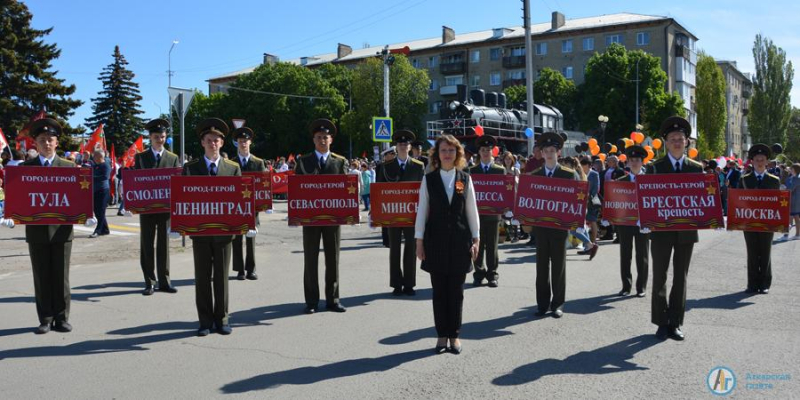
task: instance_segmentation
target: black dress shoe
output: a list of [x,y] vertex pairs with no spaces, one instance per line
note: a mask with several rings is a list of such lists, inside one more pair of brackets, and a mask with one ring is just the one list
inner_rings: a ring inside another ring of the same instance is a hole
[[245,273],[243,272],[239,272],[237,275],[237,280],[244,281],[246,278]]
[[599,246],[595,245],[589,250],[589,260],[591,261],[596,255],[599,249]]
[[488,282],[488,286],[494,288],[498,287],[498,281],[496,280],[491,280]]
[[616,239],[613,239],[612,243],[614,244],[618,244],[619,242],[619,238],[614,238]]
[[34,333],[39,334],[44,334],[50,332],[51,328],[51,324],[49,323],[44,323],[40,325],[39,326]]
[[667,339],[669,335],[669,327],[666,325],[660,325],[655,335],[657,339],[663,341]]
[[563,311],[560,309],[556,309],[555,311],[554,309],[553,316],[555,318],[559,318],[563,317]]
[[170,286],[165,286],[163,287],[159,287],[158,291],[167,293],[171,293],[173,294],[178,292],[177,288]]
[[670,338],[677,341],[683,341],[685,337],[683,333],[680,329],[679,327],[670,327],[669,330],[668,334],[669,338]]
[[618,294],[620,296],[626,296],[630,295],[630,290],[626,290],[622,289]]
[[198,336],[200,337],[204,337],[209,335],[210,333],[210,329],[208,328],[200,328],[197,333]]
[[232,333],[232,329],[230,325],[226,324],[222,325],[217,328],[217,333],[221,334],[222,335],[229,335]]
[[441,354],[446,352],[449,348],[446,346],[436,346],[435,349],[435,354]]
[[540,317],[542,317],[546,315],[548,311],[540,309],[535,313],[535,316]]
[[482,286],[482,279],[475,278],[473,282],[473,286],[475,287],[479,287]]
[[769,289],[760,289],[759,292],[761,294],[767,294],[769,293]]
[[147,296],[149,296],[153,294],[154,293],[154,289],[152,286],[148,286],[143,290],[142,295]]
[[304,311],[305,314],[314,314],[316,311],[316,307],[310,306],[306,306],[306,307]]
[[67,321],[56,321],[54,325],[53,330],[64,333],[71,332],[73,328],[72,327]]
[[402,293],[408,296],[414,296],[416,293],[414,289],[412,288],[404,288]]
[[642,298],[646,296],[646,293],[644,292],[637,292],[636,295],[636,297]]
[[398,287],[399,288],[394,288],[392,294],[395,296],[400,296],[404,293],[403,292],[402,288]]
[[459,345],[453,345],[449,347],[449,351],[453,354],[458,355],[462,352],[462,347],[459,343]]
[[249,280],[258,280],[258,277],[256,273],[254,272],[246,274],[246,279]]
[[326,305],[326,309],[330,311],[337,312],[341,313],[346,312],[346,308],[340,304],[336,303],[334,304],[328,304]]

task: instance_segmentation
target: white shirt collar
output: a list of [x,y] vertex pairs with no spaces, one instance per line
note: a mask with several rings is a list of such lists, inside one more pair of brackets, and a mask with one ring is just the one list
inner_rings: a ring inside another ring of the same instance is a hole
[[163,147],[161,151],[158,151],[151,147],[151,150],[154,156],[158,156],[162,155],[162,154],[164,150]]
[[208,157],[204,155],[203,157],[206,163],[207,168],[209,168],[211,164],[213,164],[217,167],[218,167],[221,160],[221,157],[219,157],[215,160],[212,160],[208,158]]
[[490,168],[493,163],[491,162],[488,164],[484,164],[481,160],[481,168],[485,170],[486,168]]
[[322,157],[326,162],[330,154],[330,151],[329,151],[325,153],[320,153],[319,151],[315,150],[316,155],[317,159],[321,158]]
[[757,178],[762,178],[766,175],[767,171],[766,169],[763,173],[759,173],[755,170],[753,171]]
[[246,155],[246,156],[239,153],[238,152],[238,156],[240,160],[244,159],[245,163],[248,162],[251,155],[250,154]]
[[681,167],[683,166],[685,155],[682,155],[680,159],[676,159],[669,153],[667,153],[671,163],[674,169],[675,162],[679,162]]
[[551,169],[544,165],[545,170],[546,174],[552,174],[557,169],[558,165],[555,166]]
[[452,176],[454,176],[456,171],[456,168],[452,168],[452,169],[448,171],[441,168],[438,170],[440,171],[440,175],[444,177],[447,176],[447,177]]
[[396,158],[398,162],[401,166],[405,164],[409,161],[410,157],[411,156],[407,156],[405,160],[400,159],[399,155],[398,157],[396,157]]
[[49,165],[52,165],[55,157],[56,156],[55,154],[49,158],[46,158],[41,155],[41,154],[37,157],[39,157],[40,163],[41,165],[45,165],[45,161],[49,161]]

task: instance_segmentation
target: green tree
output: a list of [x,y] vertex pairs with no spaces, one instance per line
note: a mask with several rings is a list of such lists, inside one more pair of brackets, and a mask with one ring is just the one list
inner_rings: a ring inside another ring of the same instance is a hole
[[613,142],[635,130],[636,110],[636,81],[639,80],[639,121],[644,127],[643,131],[653,135],[664,119],[672,115],[684,115],[683,101],[677,93],[666,93],[664,89],[667,81],[667,74],[662,70],[660,58],[648,54],[641,50],[628,51],[621,44],[613,44],[603,53],[597,53],[591,57],[586,66],[585,82],[578,87],[578,103],[576,107],[579,112],[579,125],[581,130],[599,133],[597,117],[602,114],[610,118],[605,131],[606,142]]
[[750,112],[748,116],[748,124],[753,143],[777,143],[786,144],[787,130],[791,113],[790,95],[794,73],[791,61],[787,61],[785,51],[777,46],[769,39],[758,34],[755,39],[753,50],[756,72],[753,81],[753,96],[750,102]]
[[[534,102],[538,104],[543,104],[555,107],[563,114],[564,120],[564,125],[566,129],[573,129],[577,127],[577,116],[574,107],[577,93],[577,89],[573,81],[567,79],[558,71],[548,68],[544,68],[539,72],[539,77],[534,83]],[[516,85],[505,89],[508,104],[515,106],[524,102],[527,100],[527,91],[525,85]]]
[[527,89],[526,85],[514,85],[506,88],[502,91],[506,94],[507,100],[507,105],[511,108],[516,108],[518,107],[527,100]]
[[[31,27],[32,16],[26,5],[18,1],[1,1],[0,6],[0,126],[10,140],[14,140],[21,129],[29,122],[31,117],[44,108],[48,114],[64,122],[83,102],[70,97],[76,90],[75,85],[67,85],[64,80],[57,77],[57,71],[52,70],[52,61],[58,58],[61,52],[55,44],[46,44],[43,39],[52,32],[52,28],[38,30]],[[75,129],[66,124],[60,143],[69,143],[70,134],[82,133],[83,128]]]
[[[203,119],[214,117],[223,118],[227,95],[219,92],[210,95],[206,95],[200,91],[196,90],[186,114],[184,121],[186,154],[196,158],[203,155],[204,151],[201,146],[196,134],[196,127]],[[177,154],[181,155],[180,140],[180,131],[178,114],[173,111],[172,117],[173,125],[173,143],[171,147]],[[229,151],[232,147],[232,140],[227,140],[223,151]],[[231,124],[230,119],[225,122]]]
[[98,79],[102,82],[103,88],[99,93],[99,97],[92,99],[93,116],[85,120],[90,129],[95,129],[103,122],[107,146],[114,144],[117,149],[124,149],[136,140],[143,130],[144,122],[139,116],[144,113],[139,108],[139,102],[143,99],[139,94],[138,84],[132,81],[136,74],[126,68],[128,62],[119,50],[119,46],[115,46],[112,63],[105,68]]
[[[352,80],[353,104],[353,111],[346,114],[342,119],[342,130],[353,137],[354,156],[370,148],[374,145],[370,128],[372,117],[381,115],[383,108],[383,61],[378,58],[371,58],[355,67]],[[428,91],[430,80],[425,69],[415,69],[404,55],[396,54],[394,63],[390,68],[390,115],[393,120],[394,130],[409,129],[416,133],[418,137],[424,137],[423,117],[427,112]]]
[[717,157],[725,152],[725,141],[724,134],[727,117],[727,110],[725,92],[725,81],[722,70],[716,63],[714,59],[701,51],[698,56],[696,78],[697,82],[696,95],[698,141],[697,146],[702,158],[708,158]]
[[795,163],[800,162],[800,109],[796,108],[792,108],[791,115],[787,131],[787,141],[784,147],[784,156]]

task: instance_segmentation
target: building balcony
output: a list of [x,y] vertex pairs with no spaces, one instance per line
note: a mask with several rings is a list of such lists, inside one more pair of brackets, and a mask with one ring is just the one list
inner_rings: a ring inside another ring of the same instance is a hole
[[526,79],[522,78],[523,79],[509,79],[503,80],[503,89],[507,88],[511,86],[524,85],[522,86],[526,85]]
[[467,63],[462,61],[463,62],[454,62],[444,63],[440,64],[440,73],[444,75],[451,74],[458,74],[465,73],[467,69]]
[[696,65],[697,61],[697,54],[688,47],[684,46],[676,45],[676,49],[675,51],[676,57],[681,57],[685,58],[689,60],[691,64]]
[[447,95],[456,95],[457,93],[457,85],[449,85],[445,86],[441,86],[439,90],[440,91],[440,95],[444,96]]
[[505,68],[515,68],[524,67],[526,64],[526,58],[523,54],[523,56],[511,56],[503,57],[502,62],[502,66]]

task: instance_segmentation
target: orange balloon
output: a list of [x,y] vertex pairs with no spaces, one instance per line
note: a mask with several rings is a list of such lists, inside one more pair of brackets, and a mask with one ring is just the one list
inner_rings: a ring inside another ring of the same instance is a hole
[[[598,155],[599,151],[600,153],[600,149],[599,147],[595,145],[596,146],[591,147],[590,150],[591,155]],[[591,140],[593,140],[592,138]]]
[[626,138],[622,139],[625,141],[625,146],[626,148],[632,146],[634,143],[634,141],[630,139]]
[[695,158],[698,156],[699,152],[696,148],[691,148],[688,153],[690,158]]
[[660,149],[662,145],[663,144],[661,139],[655,138],[652,143],[653,148],[658,149]]
[[654,154],[653,150],[647,150],[648,156],[652,157],[651,158],[655,156],[655,152]]
[[475,135],[480,137],[484,135],[484,128],[480,125],[478,125],[474,127],[474,129]]
[[612,145],[610,153],[617,153],[618,151],[618,149],[616,145]]
[[632,133],[631,131],[630,138],[631,140],[635,140],[636,136],[638,132],[634,131]]
[[588,140],[588,144],[591,150],[592,147],[596,147],[598,144],[597,140],[595,138],[591,138]]
[[598,157],[601,161],[605,162],[606,161],[606,157],[607,157],[605,153],[600,153],[599,155],[598,153]]
[[625,154],[621,154],[620,156],[619,154],[619,158],[618,156],[619,161],[624,162],[627,160],[627,156]]
[[640,132],[635,132],[636,135],[634,139],[635,143],[639,144],[643,142],[644,138],[644,134],[643,134]]
[[653,157],[650,155],[648,155],[643,161],[644,165],[645,164],[649,163],[652,159]]
[[644,145],[645,150],[649,151],[647,152],[652,152],[652,147],[650,145],[646,145],[645,147]]

